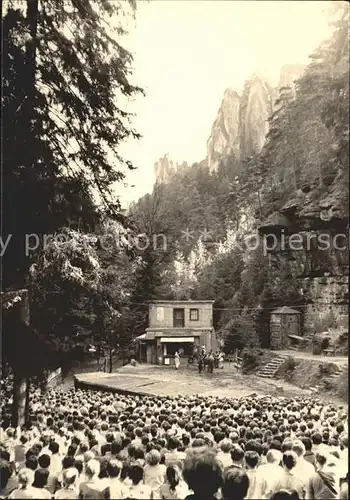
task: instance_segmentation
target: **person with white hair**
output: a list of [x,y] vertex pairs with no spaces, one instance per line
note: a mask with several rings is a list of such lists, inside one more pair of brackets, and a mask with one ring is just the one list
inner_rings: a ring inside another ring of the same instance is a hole
[[99,479],[100,469],[100,463],[94,459],[90,459],[86,464],[85,468],[85,472],[87,480],[81,483],[79,487],[79,498],[82,500],[101,500],[105,498],[106,484]]
[[280,479],[276,481],[272,490],[273,491],[269,491],[266,497],[269,498],[275,493],[281,490],[295,490],[298,494],[301,499],[305,498],[305,489],[303,481],[294,473],[295,467],[297,463],[298,458],[295,452],[291,451],[285,451],[282,456],[282,462],[283,472]]
[[291,450],[292,449],[296,454],[298,456],[296,465],[294,469],[294,474],[298,476],[303,482],[305,489],[310,479],[314,474],[315,472],[314,466],[307,461],[304,457],[306,450],[304,445],[301,440],[298,439],[293,441]]
[[281,451],[273,449],[269,449],[266,455],[266,463],[258,466],[257,471],[257,478],[260,483],[263,477],[267,484],[267,489],[270,491],[275,491],[275,484],[281,480],[283,473],[283,469],[280,465],[282,459],[282,455]]
[[161,456],[160,452],[154,449],[147,453],[146,458],[146,464],[144,468],[144,483],[149,486],[154,493],[158,495],[161,485],[164,483],[166,470],[166,466],[160,463],[161,461]]
[[34,499],[38,498],[36,488],[33,488],[32,485],[34,479],[34,475],[33,471],[27,468],[24,468],[19,471],[18,475],[18,479],[19,487],[12,492],[8,497],[10,499]]
[[57,491],[54,496],[55,500],[67,499],[70,500],[78,499],[78,495],[76,487],[76,483],[79,475],[78,470],[72,467],[64,470],[62,479],[63,487]]
[[232,464],[232,460],[230,452],[232,447],[232,442],[228,439],[223,439],[220,444],[219,451],[217,454],[217,458],[221,463],[224,469],[231,466]]

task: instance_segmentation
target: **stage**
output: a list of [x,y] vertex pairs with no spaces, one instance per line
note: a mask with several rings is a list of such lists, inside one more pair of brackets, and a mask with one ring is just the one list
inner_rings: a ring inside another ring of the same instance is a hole
[[246,386],[239,384],[233,384],[232,378],[230,380],[205,373],[199,375],[196,369],[190,369],[183,365],[178,372],[174,367],[170,367],[142,364],[135,367],[127,365],[110,374],[99,372],[82,373],[74,375],[74,386],[77,388],[110,392],[128,395],[171,396],[181,395],[188,396],[199,394],[207,396],[213,395],[224,397],[243,397],[253,393],[252,389]]
[[123,394],[152,395],[160,395],[162,392],[161,388],[162,384],[146,376],[142,376],[135,374],[119,374],[117,373],[107,374],[103,372],[94,372],[90,373],[75,374],[74,378],[74,384],[75,388],[85,389]]
[[79,373],[74,376],[74,388],[130,395],[167,396],[190,396],[199,394],[205,396],[230,397],[245,397],[253,394],[262,395],[271,394],[280,395],[284,393],[292,392],[300,394],[308,392],[279,381],[262,379],[244,376],[238,373],[214,371],[213,375],[206,373],[198,374],[197,369],[190,369],[185,366],[181,366],[179,372],[173,367],[142,364],[135,367],[127,365],[110,374],[102,372]]

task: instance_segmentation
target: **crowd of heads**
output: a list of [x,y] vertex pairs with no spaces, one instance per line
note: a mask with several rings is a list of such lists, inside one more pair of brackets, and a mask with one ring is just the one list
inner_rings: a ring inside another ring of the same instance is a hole
[[348,436],[347,432],[348,416],[345,408],[306,397],[286,398],[268,396],[251,398],[185,397],[126,396],[76,389],[65,391],[57,389],[43,394],[37,391],[31,395],[29,423],[21,428],[11,428],[9,420],[9,408],[3,405],[1,445],[1,498],[138,498],[152,499],[183,498],[203,500],[212,499],[234,500],[262,498],[277,500],[289,499],[348,498],[347,482],[348,478]]

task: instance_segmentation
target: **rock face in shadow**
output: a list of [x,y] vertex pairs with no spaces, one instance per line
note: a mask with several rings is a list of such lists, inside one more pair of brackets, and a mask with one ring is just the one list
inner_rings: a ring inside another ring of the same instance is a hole
[[316,331],[327,331],[330,327],[340,331],[347,327],[348,312],[349,260],[349,215],[342,193],[341,186],[334,186],[322,196],[317,197],[299,192],[275,213],[270,215],[259,227],[259,234],[265,238],[272,234],[277,238],[274,248],[269,251],[270,264],[277,276],[281,268],[288,269],[298,285],[300,296],[303,300],[302,312],[303,320],[303,327],[305,334],[312,334]]
[[282,66],[277,87],[273,88],[262,75],[254,74],[246,81],[241,92],[230,88],[225,91],[223,99],[212,127],[210,136],[207,142],[207,157],[209,169],[213,171],[217,170],[221,160],[229,155],[233,154],[238,158],[246,157],[255,152],[260,152],[263,146],[268,129],[268,119],[274,108],[274,103],[278,96],[279,89],[283,87],[290,87],[295,96],[295,88],[294,81],[302,76],[305,66],[294,64]]

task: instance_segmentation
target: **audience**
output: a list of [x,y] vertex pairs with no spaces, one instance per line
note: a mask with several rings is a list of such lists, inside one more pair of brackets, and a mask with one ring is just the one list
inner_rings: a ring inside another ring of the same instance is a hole
[[2,412],[0,447],[0,498],[87,499],[121,499],[252,500],[256,499],[291,500],[348,499],[348,453],[347,414],[342,407],[305,397],[296,398],[250,397],[246,398],[125,396],[77,389],[65,390],[55,389],[43,394],[37,391],[31,395],[30,424],[16,429],[10,427],[10,399],[1,402]]

